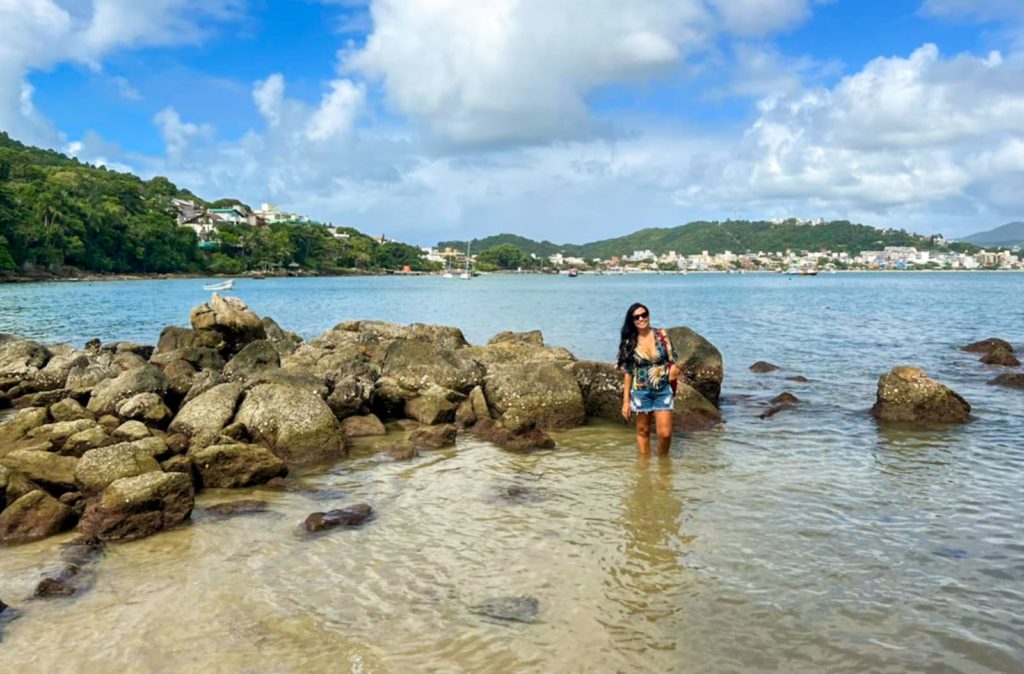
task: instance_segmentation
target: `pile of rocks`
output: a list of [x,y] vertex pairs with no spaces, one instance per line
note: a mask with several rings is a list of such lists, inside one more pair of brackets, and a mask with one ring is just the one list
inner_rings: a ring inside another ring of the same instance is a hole
[[[19,410],[0,427],[0,542],[34,540],[75,526],[84,535],[100,541],[132,540],[188,520],[197,490],[206,487],[247,487],[286,475],[291,466],[332,462],[347,456],[350,436],[384,433],[382,420],[405,419],[425,427],[394,453],[414,456],[419,450],[453,444],[456,431],[466,429],[507,449],[525,450],[555,446],[546,431],[580,426],[588,416],[618,420],[622,397],[622,376],[611,363],[580,361],[564,349],[546,346],[540,333],[500,333],[483,346],[471,346],[457,328],[419,324],[406,326],[376,321],[345,321],[307,344],[268,317],[260,318],[237,298],[216,296],[191,311],[189,327],[166,326],[154,347],[125,342],[102,344],[95,339],[80,350],[67,345],[48,346],[10,335],[0,335],[0,404]],[[681,430],[707,428],[722,421],[717,406],[723,373],[721,355],[714,346],[687,328],[669,329],[685,376],[677,403],[676,425]]]

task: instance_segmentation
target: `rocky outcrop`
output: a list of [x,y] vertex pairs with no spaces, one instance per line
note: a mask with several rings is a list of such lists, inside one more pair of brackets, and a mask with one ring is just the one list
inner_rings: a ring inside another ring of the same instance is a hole
[[970,421],[971,405],[954,391],[943,385],[928,378],[922,369],[902,366],[893,368],[891,372],[881,377],[878,383],[876,404],[871,409],[872,416],[881,421],[892,422],[959,423]]
[[244,380],[264,370],[280,368],[280,353],[268,339],[258,339],[247,344],[224,366],[223,375],[226,379],[239,381]]
[[339,423],[327,405],[320,397],[306,389],[279,384],[260,384],[247,392],[235,418],[245,425],[253,439],[266,445],[289,465],[307,464],[342,458],[347,454],[347,445]]
[[584,401],[584,409],[586,416],[614,420],[620,419],[623,400],[624,373],[611,363],[592,361],[580,361],[573,363],[572,372],[580,388]]
[[22,380],[30,379],[43,368],[50,357],[50,353],[42,344],[8,334],[0,333],[0,379],[12,378]]
[[509,363],[491,366],[485,376],[483,390],[489,407],[497,416],[503,426],[512,431],[529,428],[554,429],[570,428],[582,424],[585,417],[584,402],[580,388],[569,368],[551,362],[536,361],[523,363]]
[[543,336],[541,330],[532,330],[534,331],[521,332],[503,331],[493,336],[486,344],[491,345],[502,343],[513,343],[526,344],[536,346],[544,346]]
[[200,476],[201,486],[206,487],[235,488],[262,484],[276,477],[285,477],[288,472],[286,464],[268,449],[259,445],[236,443],[214,445],[190,450],[189,455]]
[[194,491],[191,479],[183,473],[149,472],[139,476],[122,478],[113,482],[97,497],[89,502],[78,528],[87,535],[106,541],[120,541],[135,540],[178,525],[188,519],[194,506]]
[[999,338],[992,337],[982,340],[960,347],[960,350],[967,352],[987,354],[995,350],[1000,349],[1013,353],[1013,346],[1006,340]]
[[722,422],[721,414],[717,407],[695,389],[679,381],[674,402],[673,425],[673,430],[679,432],[690,432],[707,430],[716,426]]

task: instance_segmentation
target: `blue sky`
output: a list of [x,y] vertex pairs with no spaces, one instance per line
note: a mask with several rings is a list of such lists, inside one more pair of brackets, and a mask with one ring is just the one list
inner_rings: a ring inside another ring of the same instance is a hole
[[831,0],[545,0],[149,0],[0,0],[0,20],[15,38],[0,53],[0,127],[20,139],[145,176],[164,175],[208,199],[234,195],[256,205],[267,200],[314,217],[420,243],[507,231],[574,243],[616,236],[644,227],[671,227],[697,218],[833,217],[957,236],[1024,218],[1024,39],[1024,4],[1018,0]]

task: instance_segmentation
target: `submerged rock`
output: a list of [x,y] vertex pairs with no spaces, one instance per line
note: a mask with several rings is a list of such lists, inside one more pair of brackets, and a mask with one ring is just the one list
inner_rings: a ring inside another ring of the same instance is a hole
[[1015,367],[1021,364],[1012,351],[1001,347],[992,350],[983,356],[980,360],[983,364],[1010,367]]
[[330,529],[342,527],[348,528],[362,525],[373,513],[372,507],[365,503],[361,503],[326,512],[316,512],[309,515],[306,519],[304,525],[308,532],[318,532]]
[[507,596],[488,599],[470,608],[471,612],[499,620],[514,622],[531,623],[536,621],[540,607],[538,598],[527,596]]
[[394,443],[387,448],[384,453],[392,459],[396,461],[407,461],[419,456],[420,453],[416,446],[409,440],[405,440]]
[[262,514],[268,512],[268,502],[256,499],[243,499],[241,500],[225,502],[210,505],[202,510],[202,513],[219,520],[234,517],[258,514]]
[[784,378],[788,381],[792,381],[798,383],[808,383],[810,380],[806,377],[802,375],[795,375]]
[[409,440],[416,448],[424,448],[435,449],[454,446],[456,444],[456,440],[458,429],[453,424],[444,424],[444,425],[421,428],[413,431],[409,436]]
[[750,371],[758,374],[767,373],[780,370],[780,367],[765,361],[757,361],[749,367]]
[[967,352],[987,354],[997,349],[1006,350],[1013,354],[1014,348],[1008,341],[998,338],[993,337],[982,340],[960,347],[960,350]]
[[348,437],[359,437],[385,435],[386,429],[381,421],[376,415],[371,414],[363,416],[352,416],[344,419],[341,423],[342,432]]
[[987,382],[987,384],[1019,389],[1024,390],[1024,373],[1014,372],[1004,373]]
[[473,427],[472,432],[478,438],[510,451],[525,452],[539,450],[554,449],[556,445],[554,440],[547,434],[537,428],[523,428],[513,431],[497,421],[489,419],[484,419],[477,422]]
[[962,423],[970,420],[971,405],[962,397],[947,387],[928,378],[923,370],[915,367],[894,367],[891,372],[881,377],[878,382],[877,399],[870,412],[879,421],[896,422]]

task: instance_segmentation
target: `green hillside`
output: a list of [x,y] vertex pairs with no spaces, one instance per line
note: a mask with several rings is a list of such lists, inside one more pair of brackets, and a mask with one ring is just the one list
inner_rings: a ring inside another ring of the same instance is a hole
[[[828,250],[855,254],[867,250],[877,250],[889,246],[911,246],[921,249],[933,249],[939,247],[931,237],[922,236],[898,229],[881,229],[845,221],[836,221],[817,224],[802,224],[795,220],[780,222],[730,220],[726,221],[698,221],[671,228],[648,228],[620,237],[583,244],[554,244],[548,241],[538,242],[508,233],[471,241],[473,250],[482,252],[500,245],[511,244],[523,251],[543,257],[556,253],[588,259],[629,255],[638,250],[649,250],[658,255],[673,251],[681,255],[700,254],[703,250],[715,255],[728,250],[735,253],[749,253],[791,250]],[[441,242],[439,246],[465,247],[465,242]],[[970,249],[974,247],[964,244],[948,244],[951,249]]]
[[263,228],[244,224],[220,224],[208,245],[200,249],[194,230],[177,225],[171,199],[191,200],[199,206],[214,207],[241,203],[234,199],[223,199],[209,203],[160,176],[145,181],[134,175],[85,164],[56,152],[27,146],[0,132],[0,273],[88,271],[126,273],[206,271],[236,273],[249,269],[300,267],[318,271],[350,269],[393,269],[408,265],[415,270],[432,267],[421,259],[418,248],[397,242],[379,243],[354,229],[346,229],[343,237],[335,237],[326,227],[279,222]]

